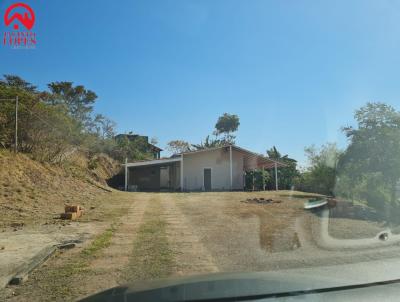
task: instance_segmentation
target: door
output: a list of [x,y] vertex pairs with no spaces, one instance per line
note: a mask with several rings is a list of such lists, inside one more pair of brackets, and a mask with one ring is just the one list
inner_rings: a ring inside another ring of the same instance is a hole
[[169,190],[170,188],[170,166],[164,166],[160,167],[160,190]]
[[207,191],[211,191],[212,187],[211,186],[211,169],[209,168],[205,168],[204,171],[204,190]]

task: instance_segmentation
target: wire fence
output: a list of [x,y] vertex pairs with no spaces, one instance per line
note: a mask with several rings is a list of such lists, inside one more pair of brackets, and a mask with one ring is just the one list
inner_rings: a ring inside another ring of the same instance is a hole
[[[73,132],[69,124],[66,130],[65,125],[61,125],[54,123],[49,122],[35,112],[20,100],[18,96],[14,98],[0,98],[0,102],[15,102],[15,109],[14,113],[15,119],[14,124],[15,122],[14,137],[14,151],[18,153],[18,146],[21,145],[21,140],[19,143],[19,135],[18,137],[20,127],[18,117],[22,108],[32,116],[41,121],[47,127],[46,131],[49,133],[56,133],[60,135],[65,135],[67,130],[67,134],[69,135]],[[60,127],[64,127],[61,131]]]

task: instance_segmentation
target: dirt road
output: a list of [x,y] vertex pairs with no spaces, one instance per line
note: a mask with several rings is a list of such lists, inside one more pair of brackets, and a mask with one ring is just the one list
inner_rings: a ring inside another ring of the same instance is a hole
[[[141,280],[219,272],[276,270],[286,268],[334,264],[362,261],[396,255],[399,247],[360,251],[352,251],[324,250],[317,246],[313,237],[312,227],[318,218],[302,209],[304,200],[309,197],[295,192],[255,192],[251,193],[239,192],[219,193],[126,193],[124,198],[126,202],[123,214],[109,216],[108,226],[100,229],[93,239],[72,250],[58,252],[43,265],[36,269],[25,284],[18,286],[10,286],[3,292],[8,301],[72,301],[119,284]],[[379,224],[353,221],[351,226],[358,229],[357,236],[367,236],[379,230]],[[270,204],[247,203],[242,201],[255,197],[274,200]],[[110,211],[120,213],[110,206]],[[347,227],[350,221],[345,220]],[[338,230],[345,229],[337,226]],[[348,226],[344,231],[349,232]]]

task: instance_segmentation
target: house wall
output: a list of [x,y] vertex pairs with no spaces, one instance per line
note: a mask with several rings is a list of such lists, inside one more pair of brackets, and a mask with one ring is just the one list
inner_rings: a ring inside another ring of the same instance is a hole
[[[231,190],[230,181],[230,162],[229,147],[225,148],[203,152],[189,154],[185,154],[183,158],[183,176],[184,190],[189,191],[200,191],[204,190],[203,181],[204,168],[212,168],[211,172],[212,190]],[[233,190],[243,190],[243,156],[239,153],[233,150],[232,152],[233,170]]]
[[233,190],[243,190],[244,188],[244,155],[238,151],[232,150],[232,157],[233,169],[232,173],[233,177],[232,176],[233,182]]

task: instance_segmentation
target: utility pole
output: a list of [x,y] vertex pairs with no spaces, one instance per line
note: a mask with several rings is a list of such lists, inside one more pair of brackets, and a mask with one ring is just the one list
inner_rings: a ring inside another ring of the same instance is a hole
[[15,103],[15,153],[19,152],[18,151],[18,96],[16,96]]

